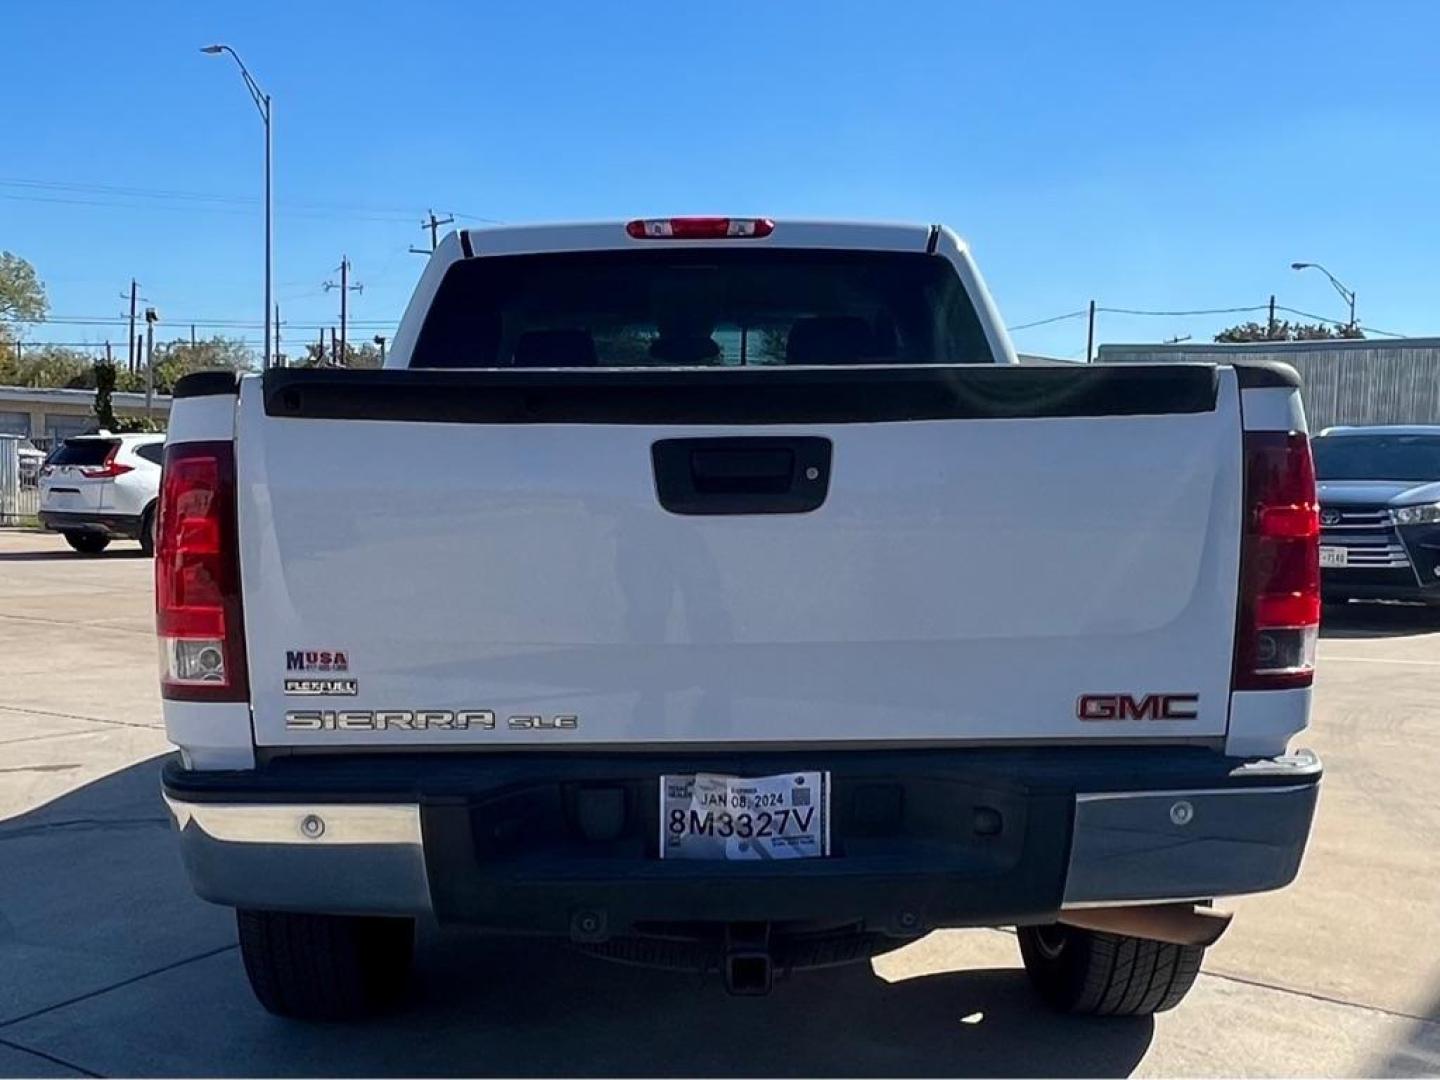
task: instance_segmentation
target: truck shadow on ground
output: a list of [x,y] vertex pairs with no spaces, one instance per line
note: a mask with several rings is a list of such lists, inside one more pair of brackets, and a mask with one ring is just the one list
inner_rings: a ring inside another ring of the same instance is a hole
[[[385,1024],[399,1038],[429,1030],[460,1055],[465,1067],[499,1075],[632,1075],[1111,1076],[1131,1072],[1152,1041],[1153,1021],[1129,1019],[1096,1022],[1058,1016],[1039,1006],[1018,968],[936,973],[888,984],[866,964],[795,974],[762,998],[730,998],[715,978],[622,967],[556,946],[464,942],[448,934],[423,951],[415,1004]],[[427,1067],[412,1059],[394,1064],[400,1072]]]
[[870,1075],[1111,1076],[1131,1073],[1152,1042],[1151,1019],[1082,1020],[1052,1014],[1032,995],[1018,967],[930,973],[889,984],[866,964],[799,974],[780,981],[768,998],[730,998],[715,978],[626,967],[542,942],[499,941],[469,932],[422,927],[413,991],[399,1012],[361,1024],[311,1025],[281,1020],[266,1014],[249,995],[229,913],[192,897],[158,791],[159,758],[101,779],[25,815],[0,822],[0,862],[6,867],[0,909],[0,1042],[106,1075]]
[[1347,604],[1326,606],[1322,618],[1320,637],[1331,639],[1351,639],[1417,636],[1434,633],[1440,629],[1440,608],[1430,606],[1358,602],[1352,602]]

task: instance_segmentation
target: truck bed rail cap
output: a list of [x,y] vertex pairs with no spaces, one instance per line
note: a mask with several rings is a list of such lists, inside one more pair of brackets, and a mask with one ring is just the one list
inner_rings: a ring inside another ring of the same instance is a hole
[[176,399],[220,395],[232,395],[237,392],[238,382],[236,372],[227,370],[198,371],[185,375],[177,382],[173,389],[172,397]]
[[770,368],[498,369],[388,369],[377,371],[273,369],[263,376],[266,414],[285,418],[467,423],[726,424],[870,423],[952,419],[1020,419],[1181,414],[1211,412],[1217,403],[1217,369],[1211,365],[1099,365],[1050,368],[989,365],[855,366]]
[[1234,366],[1241,389],[1268,388],[1300,388],[1302,384],[1301,376],[1295,367],[1280,361],[1237,358],[1226,362]]

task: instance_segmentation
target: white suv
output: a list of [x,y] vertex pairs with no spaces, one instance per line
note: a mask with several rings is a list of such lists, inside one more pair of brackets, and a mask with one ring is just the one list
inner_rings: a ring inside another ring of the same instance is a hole
[[72,548],[86,554],[100,553],[118,536],[138,540],[145,554],[153,555],[156,505],[159,490],[164,433],[118,434],[103,433],[67,438],[54,450],[41,469],[39,521],[44,528],[62,533]]

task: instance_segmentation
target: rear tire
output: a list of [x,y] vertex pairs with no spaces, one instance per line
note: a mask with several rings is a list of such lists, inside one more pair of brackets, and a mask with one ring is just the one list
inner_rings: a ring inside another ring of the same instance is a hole
[[110,538],[102,533],[83,530],[71,530],[63,533],[65,540],[74,550],[83,554],[99,554],[110,544]]
[[155,549],[156,508],[153,504],[143,513],[138,538],[142,553],[145,557],[153,557]]
[[1194,984],[1205,952],[1204,946],[1181,946],[1153,940],[1052,924],[1048,926],[1018,928],[1018,937],[1025,968],[1033,986],[1051,1007],[1063,1012],[1094,1015],[1147,1015],[1168,1010],[1178,1004]]
[[398,1001],[405,990],[413,956],[415,920],[408,918],[284,913],[237,909],[240,952],[255,997],[271,1014],[305,1020],[348,1020],[375,1014]]

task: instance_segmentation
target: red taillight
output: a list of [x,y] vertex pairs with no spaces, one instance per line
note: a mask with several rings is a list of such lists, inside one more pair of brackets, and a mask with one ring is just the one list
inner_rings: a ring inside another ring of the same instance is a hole
[[632,239],[672,239],[683,240],[737,238],[765,238],[773,232],[775,222],[761,218],[692,217],[657,219],[636,219],[627,223],[626,232]]
[[95,479],[111,479],[132,471],[134,466],[118,464],[114,461],[120,446],[116,444],[110,447],[102,463],[97,467],[82,467],[80,471],[83,477]]
[[1314,467],[1308,440],[1304,434],[1248,431],[1244,436],[1244,513],[1240,576],[1240,597],[1233,684],[1238,691],[1309,686],[1313,679],[1314,654],[1321,609],[1319,563],[1319,523]]
[[155,555],[157,630],[161,646],[162,696],[175,700],[247,701],[247,685],[237,545],[233,448],[229,442],[181,443],[165,448]]

